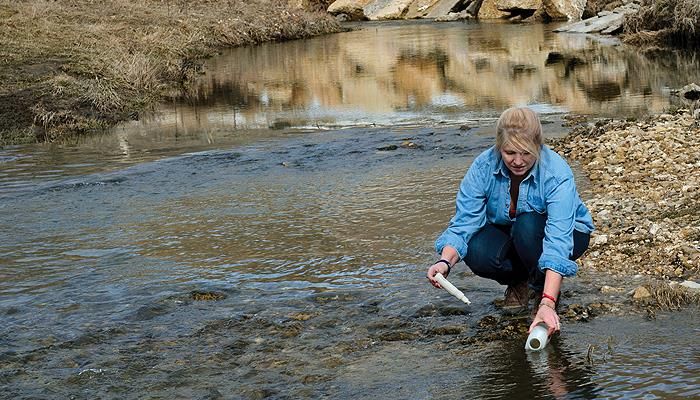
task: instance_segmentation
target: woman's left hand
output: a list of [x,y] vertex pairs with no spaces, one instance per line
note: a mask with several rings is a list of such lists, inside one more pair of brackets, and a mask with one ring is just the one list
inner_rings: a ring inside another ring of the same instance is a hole
[[534,327],[543,321],[547,325],[548,329],[548,333],[550,336],[554,333],[560,330],[560,322],[559,317],[554,308],[555,307],[554,302],[548,299],[542,299],[538,308],[537,313],[529,329],[530,333]]

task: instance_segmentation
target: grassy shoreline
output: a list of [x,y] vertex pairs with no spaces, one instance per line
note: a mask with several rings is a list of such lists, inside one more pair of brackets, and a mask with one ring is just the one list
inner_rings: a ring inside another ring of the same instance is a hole
[[694,48],[700,41],[700,3],[696,0],[637,0],[641,7],[638,13],[628,15],[624,22],[624,33],[621,37],[625,43],[642,47],[657,46],[685,48]]
[[97,2],[92,0],[29,0],[22,2],[0,0],[0,95],[0,145],[38,141],[52,141],[112,125],[121,121],[138,118],[139,113],[160,102],[169,91],[186,86],[198,73],[204,59],[213,55],[220,49],[266,42],[303,38],[340,31],[340,26],[330,15],[288,7],[286,2],[263,0],[240,1],[236,0],[110,0]]

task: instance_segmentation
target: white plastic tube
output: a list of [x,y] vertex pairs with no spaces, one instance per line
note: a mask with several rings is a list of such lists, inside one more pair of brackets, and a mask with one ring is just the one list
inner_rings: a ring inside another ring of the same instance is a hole
[[436,273],[435,278],[441,286],[451,294],[463,302],[467,304],[471,304],[468,298],[458,289],[445,278],[441,273]]
[[531,351],[539,351],[543,349],[547,344],[549,340],[548,330],[546,325],[544,323],[540,323],[533,328],[528,337],[525,344],[525,349]]

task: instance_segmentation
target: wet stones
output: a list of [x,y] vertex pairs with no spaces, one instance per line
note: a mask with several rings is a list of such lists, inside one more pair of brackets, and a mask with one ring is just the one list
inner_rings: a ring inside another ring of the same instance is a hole
[[325,304],[333,302],[346,302],[356,300],[356,298],[353,294],[347,293],[342,293],[326,292],[326,293],[315,295],[313,298],[314,301],[321,304]]
[[614,287],[610,287],[612,286],[605,285],[600,288],[600,292],[603,294],[619,294],[624,292],[624,288]]
[[403,331],[398,331],[394,332],[386,332],[379,335],[379,339],[383,341],[407,341],[416,339],[420,336],[417,332]]
[[298,313],[293,313],[289,315],[289,319],[290,318],[297,321],[305,321],[313,317],[315,315],[314,314],[303,312],[296,312]]
[[409,149],[422,149],[423,146],[409,139],[405,139],[398,145],[393,144],[382,146],[377,148],[378,151],[394,151],[400,148]]
[[498,323],[498,319],[495,317],[490,315],[481,319],[476,325],[480,328],[491,328],[495,327]]
[[436,327],[428,330],[427,334],[430,336],[457,335],[462,333],[467,329],[462,325],[445,325],[447,326]]
[[225,294],[221,292],[211,291],[203,291],[195,290],[190,293],[190,298],[195,301],[213,301],[222,300],[226,298]]
[[579,304],[572,304],[565,307],[560,312],[561,317],[566,320],[573,321],[588,321],[591,316],[590,307]]

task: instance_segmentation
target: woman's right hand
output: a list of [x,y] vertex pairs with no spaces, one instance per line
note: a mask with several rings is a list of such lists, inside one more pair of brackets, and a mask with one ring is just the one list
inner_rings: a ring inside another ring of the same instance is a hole
[[437,288],[442,288],[435,278],[436,273],[441,273],[444,277],[448,277],[448,269],[447,265],[443,262],[439,262],[434,264],[428,269],[427,273],[427,277],[432,285]]

